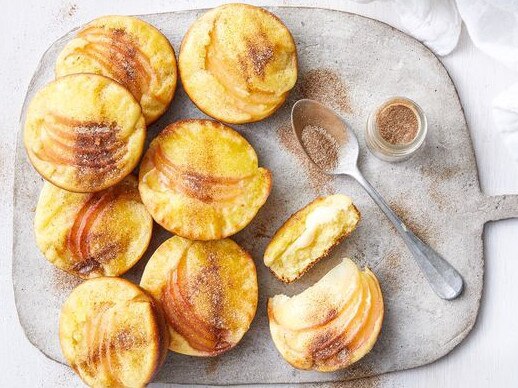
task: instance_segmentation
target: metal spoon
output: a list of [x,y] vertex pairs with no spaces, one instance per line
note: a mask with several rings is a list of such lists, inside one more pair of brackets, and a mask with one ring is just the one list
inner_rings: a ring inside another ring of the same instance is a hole
[[[392,210],[381,196],[364,177],[357,167],[359,148],[358,142],[354,133],[340,116],[330,109],[315,101],[307,99],[303,99],[296,102],[293,107],[291,117],[293,129],[300,144],[310,159],[328,175],[348,175],[354,178],[363,187],[392,223],[407,245],[417,263],[435,292],[443,299],[450,300],[459,296],[463,289],[463,280],[460,274],[441,256],[412,233],[396,214]],[[327,133],[333,137],[338,145],[338,162],[336,167],[327,167],[317,164],[311,157],[310,153],[305,148],[302,139],[302,131],[308,124],[325,129]]]

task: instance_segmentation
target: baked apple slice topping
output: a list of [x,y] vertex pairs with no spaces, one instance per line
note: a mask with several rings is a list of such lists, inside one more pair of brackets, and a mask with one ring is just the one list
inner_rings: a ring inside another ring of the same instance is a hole
[[95,223],[102,217],[104,213],[115,201],[123,198],[134,199],[136,193],[130,191],[125,185],[119,185],[104,191],[90,194],[76,215],[67,237],[67,247],[71,254],[74,263],[71,268],[75,272],[83,276],[87,276],[94,272],[103,272],[101,266],[117,256],[118,251],[121,249],[120,244],[115,241],[106,241],[101,249],[97,249],[94,254],[90,248],[92,244],[92,235],[91,231]]
[[97,219],[105,210],[107,206],[115,197],[113,190],[109,190],[100,194],[96,193],[91,194],[89,198],[81,208],[76,216],[73,225],[68,235],[67,244],[69,249],[75,262],[72,269],[82,275],[86,275],[93,271],[98,270],[101,265],[102,258],[98,257],[93,257],[90,253],[89,244],[90,240],[89,235],[92,226]]
[[[377,279],[370,270],[359,271],[355,264],[348,258],[338,265],[313,286],[290,298],[280,294],[269,300],[268,313],[272,337],[276,346],[282,355],[289,363],[298,368],[322,371],[333,371],[347,367],[367,354],[373,346],[380,332],[383,318],[383,300]],[[332,318],[325,319],[326,315]]]
[[44,128],[41,134],[42,150],[38,155],[41,159],[59,164],[75,166],[79,168],[96,169],[102,170],[112,168],[118,163],[125,151],[125,144],[117,138],[118,129],[116,123],[100,123],[76,120],[49,113],[46,118]]
[[171,189],[180,191],[184,194],[207,203],[231,201],[243,193],[243,188],[247,180],[254,176],[248,176],[240,178],[222,177],[217,177],[205,175],[200,173],[179,168],[170,161],[160,145],[158,145],[154,154],[153,163],[155,167],[160,173],[166,186]]
[[[149,86],[152,79],[157,79],[148,57],[143,53],[128,33],[123,28],[106,30],[96,26],[91,26],[78,33],[78,36],[90,42],[81,49],[82,53],[92,58],[102,67],[117,80],[123,84],[134,96],[139,101],[143,94],[149,91]],[[164,104],[168,101],[162,101],[160,96],[154,95],[152,96]]]
[[177,268],[171,272],[164,288],[161,300],[167,320],[171,327],[186,339],[190,346],[195,349],[211,355],[216,355],[224,352],[233,346],[226,339],[229,335],[227,329],[205,322],[194,310],[192,305],[184,295],[182,289],[186,286],[184,278],[185,264],[185,259],[182,258]]
[[118,380],[118,370],[121,368],[125,352],[130,352],[134,349],[143,345],[146,341],[142,334],[137,331],[131,331],[123,327],[120,320],[131,307],[131,303],[118,303],[111,305],[107,303],[99,309],[99,312],[90,320],[86,323],[85,330],[87,341],[91,345],[88,349],[86,359],[78,362],[76,368],[87,370],[93,375],[100,373],[116,383],[121,384],[122,382]]

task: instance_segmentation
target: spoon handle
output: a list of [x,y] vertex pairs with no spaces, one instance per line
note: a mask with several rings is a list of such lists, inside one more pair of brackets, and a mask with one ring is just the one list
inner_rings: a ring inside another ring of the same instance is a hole
[[381,209],[392,223],[403,239],[413,255],[414,258],[433,289],[441,298],[448,300],[454,299],[459,296],[463,289],[463,280],[461,276],[454,267],[450,264],[440,255],[416,236],[391,209],[382,197],[366,179],[358,169],[351,176],[357,180]]

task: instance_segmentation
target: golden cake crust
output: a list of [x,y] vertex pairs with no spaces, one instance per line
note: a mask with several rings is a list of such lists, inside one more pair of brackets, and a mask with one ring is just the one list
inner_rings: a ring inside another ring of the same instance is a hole
[[112,277],[101,277],[86,281],[74,289],[62,306],[59,325],[59,333],[61,348],[67,362],[89,387],[143,387],[149,382],[165,360],[169,338],[163,314],[159,305],[151,296],[139,287],[124,279]]
[[34,224],[37,245],[48,260],[57,267],[81,278],[89,278],[101,276],[118,276],[129,270],[142,256],[148,247],[152,233],[153,221],[140,199],[137,179],[130,175],[117,185],[100,192],[85,194],[69,192],[45,182],[36,208]]
[[271,190],[271,175],[269,171],[258,166],[257,156],[253,148],[239,133],[220,123],[209,120],[193,120],[177,121],[164,129],[152,142],[141,163],[139,181],[139,189],[144,203],[156,222],[177,235],[195,240],[206,240],[221,239],[236,233],[246,226],[265,202]]
[[93,73],[103,75],[113,79],[120,83],[128,89],[140,103],[147,124],[154,122],[166,111],[173,98],[177,82],[177,66],[174,50],[167,38],[155,27],[137,18],[129,16],[105,16],[94,20],[82,28],[77,34],[65,47],[57,58],[55,70],[57,77],[79,73]]
[[24,142],[30,161],[35,168],[46,180],[66,190],[76,192],[91,192],[100,191],[119,182],[133,170],[139,161],[145,141],[146,127],[140,106],[131,93],[118,83],[106,77],[92,74],[75,74],[57,79],[38,91],[30,103],[25,120],[24,133]]
[[[286,283],[290,283],[301,277],[314,265],[329,254],[333,248],[354,231],[361,217],[360,213],[353,203],[350,197],[340,194],[335,194],[324,197],[319,197],[292,215],[273,236],[264,253],[264,263],[278,279]],[[327,217],[325,221],[318,225],[308,226],[308,217],[313,213],[320,222]],[[308,241],[301,243],[301,239],[309,239]],[[335,212],[329,216],[329,211]],[[317,216],[316,212],[321,212]]]
[[162,305],[169,327],[171,337],[170,350],[184,354],[196,356],[215,356],[231,349],[239,342],[248,329],[256,312],[258,296],[256,269],[252,259],[246,252],[230,239],[211,241],[192,241],[176,236],[163,243],[151,257],[144,271],[140,286],[149,291]]
[[279,18],[262,8],[244,4],[226,4],[208,11],[192,24],[182,42],[179,58],[179,71],[185,91],[200,110],[210,116],[227,123],[247,123],[261,120],[271,115],[282,105],[297,79],[297,57],[296,48],[292,35]]

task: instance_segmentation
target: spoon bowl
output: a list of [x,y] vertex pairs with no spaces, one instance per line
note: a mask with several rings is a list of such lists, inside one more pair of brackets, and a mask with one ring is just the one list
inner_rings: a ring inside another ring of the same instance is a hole
[[[300,99],[293,105],[291,117],[292,126],[299,143],[311,161],[324,172],[329,175],[354,173],[358,159],[359,149],[358,141],[349,124],[340,116],[330,109],[316,101],[308,99]],[[329,136],[333,139],[336,146],[337,156],[337,164],[331,167],[324,165],[315,160],[314,155],[307,149],[302,137],[303,130],[309,126],[318,127],[324,129]]]
[[[292,109],[291,119],[294,132],[302,148],[313,163],[327,174],[340,176],[348,175],[354,178],[367,192],[391,222],[403,239],[433,290],[443,299],[450,300],[459,296],[463,289],[463,279],[453,266],[434,250],[417,237],[392,210],[383,198],[361,173],[357,166],[359,151],[359,146],[356,136],[344,119],[332,110],[315,101],[307,99],[303,99],[296,102]],[[309,147],[304,141],[304,131],[307,126],[317,127],[321,135],[326,137],[313,139],[317,147]],[[321,158],[317,157],[317,152],[327,152],[334,159],[332,163],[323,163]],[[322,146],[324,141],[329,143],[327,148]],[[329,145],[335,149],[329,150]]]

